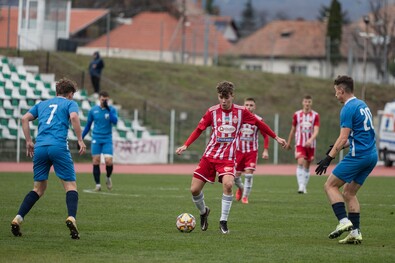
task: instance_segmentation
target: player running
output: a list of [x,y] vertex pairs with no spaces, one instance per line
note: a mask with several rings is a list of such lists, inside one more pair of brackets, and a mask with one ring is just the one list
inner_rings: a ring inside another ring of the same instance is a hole
[[[26,152],[27,156],[33,157],[34,185],[33,190],[28,193],[21,204],[18,213],[11,223],[11,230],[14,236],[21,236],[20,227],[25,217],[34,205],[45,192],[47,187],[49,172],[52,165],[56,174],[60,179],[66,192],[66,202],[68,213],[66,224],[70,231],[71,239],[79,239],[79,234],[76,223],[76,218],[78,203],[78,195],[76,181],[76,175],[72,158],[68,146],[67,137],[70,121],[72,125],[80,148],[79,153],[84,154],[86,147],[82,139],[80,123],[78,112],[79,111],[77,103],[72,100],[73,96],[76,91],[76,85],[73,81],[66,79],[60,79],[56,85],[56,91],[57,97],[41,102],[32,107],[22,118],[22,127],[26,142]],[[34,145],[30,133],[29,122],[38,119],[38,134]]]
[[[258,157],[258,134],[259,128],[255,125],[247,124],[243,124],[241,130],[239,138],[238,145],[236,152],[236,170],[235,183],[238,188],[235,198],[238,202],[241,200],[243,204],[248,204],[248,198],[250,194],[252,188],[253,182],[253,174],[256,168]],[[253,114],[254,114],[256,118],[261,121],[264,120],[259,116],[254,113],[256,108],[255,98],[247,98],[244,102],[244,106]],[[268,159],[269,155],[268,154],[269,139],[265,132],[261,134],[264,138],[264,149],[262,155],[262,159]],[[241,176],[244,171],[245,180],[244,184],[242,183]]]
[[200,121],[197,127],[191,134],[184,144],[176,150],[177,155],[183,153],[200,135],[205,129],[211,126],[211,136],[198,166],[194,172],[191,185],[192,200],[200,213],[201,227],[202,231],[206,231],[208,227],[208,217],[211,210],[206,206],[202,190],[207,182],[211,183],[215,182],[216,175],[218,172],[218,180],[223,186],[222,204],[220,222],[219,226],[221,233],[225,234],[229,233],[227,222],[233,199],[232,189],[234,180],[235,168],[235,153],[237,146],[237,139],[243,124],[247,124],[256,125],[260,130],[276,140],[280,144],[285,147],[286,141],[275,134],[268,125],[258,119],[249,111],[245,107],[233,104],[234,94],[234,87],[233,83],[227,81],[219,82],[216,88],[218,95],[219,104],[215,105],[208,109]]

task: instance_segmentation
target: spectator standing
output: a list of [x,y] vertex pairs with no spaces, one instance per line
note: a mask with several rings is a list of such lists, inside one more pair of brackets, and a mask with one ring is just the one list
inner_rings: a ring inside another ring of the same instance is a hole
[[92,85],[94,89],[94,93],[97,94],[100,92],[100,85],[101,73],[104,67],[104,62],[101,57],[98,51],[95,51],[93,55],[93,60],[90,62],[89,67],[89,71],[91,78]]

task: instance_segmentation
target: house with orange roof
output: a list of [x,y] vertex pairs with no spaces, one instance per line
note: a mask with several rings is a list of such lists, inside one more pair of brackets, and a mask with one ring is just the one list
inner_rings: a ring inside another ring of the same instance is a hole
[[130,24],[121,25],[111,31],[108,35],[104,35],[89,43],[86,46],[78,48],[77,53],[82,54],[91,54],[95,51],[100,51],[100,53],[106,56],[130,58],[155,61],[172,62],[180,62],[198,65],[207,65],[214,64],[218,56],[225,54],[232,46],[232,45],[216,27],[209,16],[194,14],[185,15],[185,22],[182,16],[178,18],[166,12],[142,12],[132,18]]
[[[366,61],[366,70],[364,69],[363,56],[363,49],[355,44],[355,34],[365,30],[353,24],[343,27],[342,40],[340,48],[343,59],[335,66],[330,65],[330,58],[327,51],[331,41],[326,37],[326,23],[318,21],[290,20],[284,21],[273,21],[237,43],[234,47],[229,50],[228,55],[236,56],[241,69],[248,70],[252,70],[284,74],[298,74],[311,77],[326,78],[332,78],[338,75],[342,75],[346,74],[352,76],[356,81],[363,82],[381,83],[382,79],[378,78],[378,73],[374,63],[374,58],[369,56]],[[394,78],[390,77],[390,83],[394,83]],[[366,71],[366,79],[362,78]]]

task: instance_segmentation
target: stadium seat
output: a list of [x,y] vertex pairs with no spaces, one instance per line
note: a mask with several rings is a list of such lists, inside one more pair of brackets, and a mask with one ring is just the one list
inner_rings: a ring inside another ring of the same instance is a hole
[[8,119],[9,117],[6,112],[4,108],[2,107],[0,107],[0,118],[3,118]]
[[77,138],[74,133],[70,128],[68,131],[68,139],[71,140],[76,141],[77,139]]
[[16,136],[17,132],[16,130],[11,132],[9,128],[7,127],[3,127],[2,130],[2,138],[6,139],[10,139],[14,140],[18,137]]
[[82,103],[81,107],[83,110],[87,110],[88,112],[91,108],[91,105],[88,100],[83,100]]
[[3,102],[3,108],[6,109],[13,109],[15,108],[12,104],[10,100],[6,99],[4,99]]
[[13,118],[12,118],[8,120],[8,128],[11,129],[18,129],[18,126],[16,120]]
[[2,88],[0,85],[0,98],[3,99],[8,99],[11,97],[7,95],[3,86]]
[[0,127],[8,127],[8,121],[9,119],[1,117],[0,118]]

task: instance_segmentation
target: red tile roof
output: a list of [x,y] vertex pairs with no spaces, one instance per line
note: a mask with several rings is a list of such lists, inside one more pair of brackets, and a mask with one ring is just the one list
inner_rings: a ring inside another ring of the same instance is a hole
[[325,56],[326,25],[324,23],[317,21],[312,21],[288,20],[286,21],[273,21],[249,36],[239,42],[231,49],[230,53],[245,56],[259,56],[267,57],[271,56],[276,57],[278,56],[283,57],[321,57]]
[[[165,12],[143,12],[134,17],[130,25],[123,25],[113,30],[110,34],[110,46],[113,48],[118,48],[134,50],[167,51],[180,51],[182,40],[182,30],[180,21]],[[185,30],[185,51],[190,52],[203,53],[204,49],[204,40],[205,28],[204,17],[200,16],[188,16]],[[223,53],[229,49],[232,45],[216,30],[214,26],[209,24],[209,51],[212,55],[214,52]],[[107,36],[103,36],[87,44],[88,47],[106,47],[107,43]]]
[[72,10],[71,8],[70,23],[70,30],[69,28],[70,35],[72,35],[85,28],[98,20],[104,16],[108,14],[109,10],[107,9],[93,9],[73,8]]

